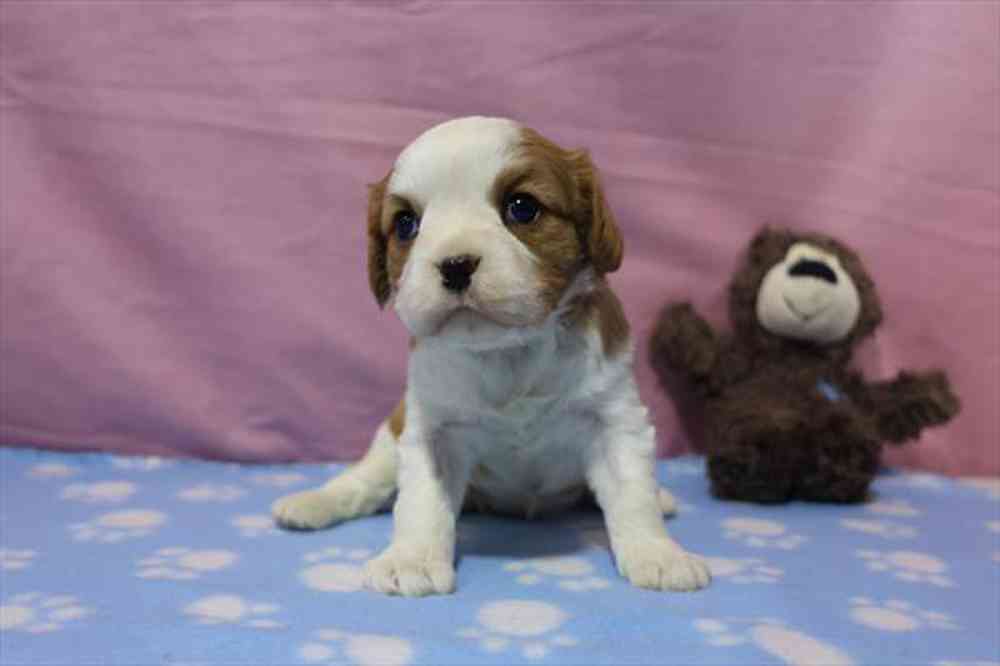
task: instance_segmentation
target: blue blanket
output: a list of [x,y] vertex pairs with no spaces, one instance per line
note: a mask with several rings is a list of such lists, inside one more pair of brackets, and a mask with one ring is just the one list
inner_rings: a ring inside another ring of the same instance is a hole
[[484,516],[463,517],[460,528],[458,588],[453,596],[420,599],[388,598],[362,589],[361,564],[388,542],[391,518],[375,516],[316,534],[276,531],[266,511],[274,497],[324,481],[338,466],[259,466],[92,455],[69,455],[2,449],[0,660],[3,664],[462,664],[484,663],[663,664],[813,663],[818,664],[980,664],[997,662],[1000,592],[1000,480],[951,480],[932,475],[891,473],[878,479],[872,503],[847,507],[802,504],[768,507],[719,502],[708,496],[702,461],[692,457],[662,463],[661,478],[680,500],[679,514],[668,522],[673,535],[688,548],[709,558],[715,581],[708,590],[696,593],[656,593],[632,588],[615,573],[599,513],[584,510],[546,521],[524,522]]

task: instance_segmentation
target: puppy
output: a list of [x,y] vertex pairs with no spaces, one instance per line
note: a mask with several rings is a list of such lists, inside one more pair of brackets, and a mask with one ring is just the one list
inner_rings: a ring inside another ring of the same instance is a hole
[[564,150],[536,132],[507,119],[471,117],[448,121],[425,132],[402,152],[388,175],[370,188],[368,211],[368,267],[371,287],[380,306],[391,303],[412,336],[406,393],[390,417],[379,427],[365,458],[320,488],[282,498],[272,506],[277,523],[289,528],[316,529],[388,508],[396,495],[392,545],[366,565],[366,585],[383,593],[413,596],[448,593],[455,589],[456,520],[463,507],[529,517],[570,507],[590,494],[602,510],[618,570],[635,585],[651,589],[694,590],[709,584],[706,565],[668,537],[661,516],[673,501],[654,481],[655,433],[638,393],[631,367],[633,350],[621,305],[604,278],[620,266],[624,245],[587,152]]

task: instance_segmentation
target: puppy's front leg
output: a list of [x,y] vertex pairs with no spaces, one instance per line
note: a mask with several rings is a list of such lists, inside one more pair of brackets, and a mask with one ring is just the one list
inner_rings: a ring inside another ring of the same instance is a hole
[[637,432],[610,431],[594,445],[588,464],[588,482],[603,512],[613,553],[619,572],[638,587],[662,590],[690,591],[706,587],[710,579],[709,569],[701,559],[687,552],[667,534],[657,494],[658,488],[655,475],[653,431],[649,425]]
[[388,594],[410,596],[452,593],[455,586],[454,560],[456,537],[456,521],[461,508],[470,468],[466,455],[441,441],[434,441],[409,423],[399,446],[398,496],[394,510],[394,533],[391,545],[367,564],[365,575],[367,587]]

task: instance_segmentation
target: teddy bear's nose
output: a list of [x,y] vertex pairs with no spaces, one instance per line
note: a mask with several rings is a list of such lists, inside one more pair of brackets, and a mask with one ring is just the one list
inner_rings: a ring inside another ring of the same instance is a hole
[[838,280],[835,272],[827,265],[821,261],[802,259],[790,267],[787,274],[792,277],[808,276],[817,278],[833,284],[837,284]]

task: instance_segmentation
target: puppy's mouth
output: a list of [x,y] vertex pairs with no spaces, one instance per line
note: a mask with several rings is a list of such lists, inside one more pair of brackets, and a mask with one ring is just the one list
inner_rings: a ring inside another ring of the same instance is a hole
[[434,336],[449,328],[463,328],[467,330],[475,330],[485,327],[515,328],[519,326],[519,322],[507,321],[503,318],[490,313],[472,303],[462,303],[448,311],[442,316],[433,333]]

